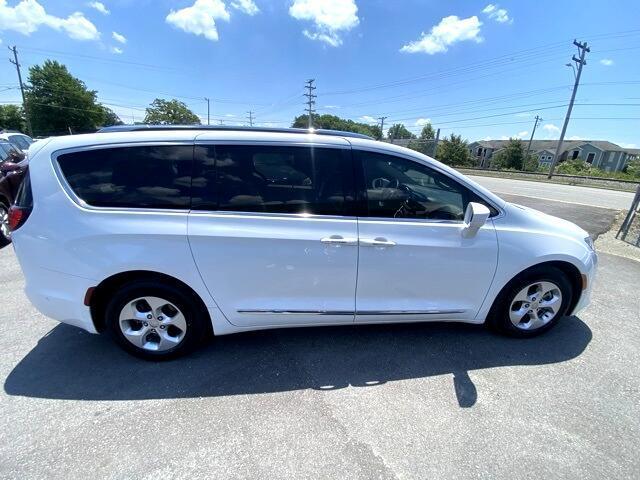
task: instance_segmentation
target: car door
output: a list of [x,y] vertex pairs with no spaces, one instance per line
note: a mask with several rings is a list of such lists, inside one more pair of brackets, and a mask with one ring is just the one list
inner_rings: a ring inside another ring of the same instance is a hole
[[351,214],[354,201],[353,167],[349,145],[325,145],[227,144],[220,142],[196,145],[193,185],[192,209],[189,220],[189,241],[200,273],[211,294],[229,322],[237,326],[258,327],[289,325],[349,323],[354,322],[357,263],[357,218]]
[[356,322],[431,320],[473,320],[491,284],[497,263],[498,249],[496,233],[491,219],[473,236],[463,236],[463,213],[469,201],[485,202],[467,188],[445,174],[420,162],[406,158],[368,151],[354,150],[354,159],[361,168],[361,195],[364,200],[363,215],[359,219],[359,263],[356,299]]

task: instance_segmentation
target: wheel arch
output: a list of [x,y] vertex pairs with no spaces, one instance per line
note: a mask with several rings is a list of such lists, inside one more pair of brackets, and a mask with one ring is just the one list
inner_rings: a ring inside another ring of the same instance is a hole
[[494,299],[489,310],[489,317],[501,299],[504,292],[513,282],[526,275],[532,271],[537,269],[553,267],[561,271],[567,277],[572,289],[572,297],[569,305],[568,312],[573,312],[580,298],[583,287],[583,277],[580,271],[575,265],[568,261],[558,260],[551,260],[532,265],[521,271],[515,275],[504,284]]
[[205,319],[209,329],[209,333],[213,334],[213,327],[210,315],[205,303],[195,290],[184,282],[176,278],[166,274],[158,272],[145,270],[134,270],[132,271],[120,272],[105,279],[96,286],[91,293],[89,304],[92,320],[97,331],[101,333],[105,331],[106,325],[105,312],[107,304],[111,294],[126,284],[136,281],[155,281],[161,283],[168,284],[183,291],[192,297]]

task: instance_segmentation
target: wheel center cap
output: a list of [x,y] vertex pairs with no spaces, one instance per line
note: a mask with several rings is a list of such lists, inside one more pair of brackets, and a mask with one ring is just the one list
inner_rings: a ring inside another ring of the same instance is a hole
[[159,326],[159,322],[155,319],[151,319],[149,322],[150,325],[155,328]]

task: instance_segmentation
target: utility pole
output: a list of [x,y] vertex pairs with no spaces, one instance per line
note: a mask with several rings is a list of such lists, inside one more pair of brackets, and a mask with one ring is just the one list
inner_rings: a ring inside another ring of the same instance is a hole
[[438,143],[439,145],[440,132],[440,128],[438,128],[436,132],[436,135],[434,143],[433,156],[434,160],[436,158]]
[[[525,163],[528,158],[531,149],[532,143],[534,136],[538,123],[542,121],[543,119],[537,115],[536,114],[534,126],[532,132],[528,145],[524,160],[525,161]],[[524,163],[523,166],[524,168]]]
[[23,108],[25,115],[26,122],[27,128],[27,133],[31,136],[33,136],[33,132],[25,98],[24,86],[22,80],[20,66],[18,59],[18,55],[16,45],[8,49],[13,52],[14,60],[9,59],[10,63],[14,64],[16,67],[22,96],[23,104]]
[[590,52],[590,48],[588,47],[587,42],[579,42],[576,40],[572,43],[578,48],[579,58],[574,55],[572,57],[573,62],[577,65],[577,72],[573,89],[570,101],[559,140],[554,157],[551,164],[548,176],[548,180],[552,178],[556,166],[562,151],[562,147],[565,135],[570,118],[576,95],[580,80],[583,67],[586,63],[585,59],[586,53]]
[[249,124],[252,128],[253,124],[253,111],[248,111],[247,114],[248,114]]
[[314,105],[315,107],[315,99],[317,96],[312,92],[317,89],[314,85],[315,79],[311,79],[306,82],[305,88],[309,91],[303,95],[307,97],[307,107],[305,110],[308,114],[308,128],[311,129],[313,128],[313,116],[315,113]]
[[207,103],[207,124],[209,127],[210,123],[210,98],[205,97],[204,99]]
[[384,122],[386,118],[389,118],[386,116],[383,116],[378,118],[378,120],[380,120],[381,137],[381,141],[384,137]]

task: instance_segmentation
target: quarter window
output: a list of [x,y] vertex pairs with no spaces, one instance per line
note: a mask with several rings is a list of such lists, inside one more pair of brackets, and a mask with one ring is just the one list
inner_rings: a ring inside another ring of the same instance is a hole
[[[487,204],[475,194],[445,175],[419,163],[397,157],[365,151],[355,151],[355,157],[363,166],[368,215],[372,217],[450,220],[459,221],[463,220],[466,206],[471,201]],[[496,213],[495,208],[488,206],[494,215]]]
[[88,150],[60,155],[57,159],[65,178],[76,195],[89,205],[101,207],[150,208],[171,209],[188,209],[190,204],[191,173],[193,158],[193,146],[146,146],[144,147],[123,147]]
[[353,174],[351,161],[346,150],[329,148],[245,145],[239,146],[216,145],[208,147],[198,147],[196,153],[193,208],[228,211],[333,215],[345,215],[353,198]]

